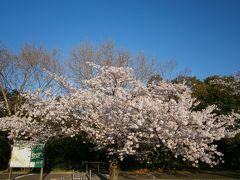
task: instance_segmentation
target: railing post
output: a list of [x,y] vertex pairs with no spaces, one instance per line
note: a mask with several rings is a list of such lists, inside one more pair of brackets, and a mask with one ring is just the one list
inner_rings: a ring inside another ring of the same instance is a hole
[[12,173],[12,168],[10,166],[9,173],[9,177],[7,178],[11,179]]
[[89,180],[92,180],[92,176],[91,169],[89,171]]
[[40,173],[40,180],[42,180],[43,176],[43,168],[41,168]]
[[88,162],[86,162],[86,173],[88,173]]

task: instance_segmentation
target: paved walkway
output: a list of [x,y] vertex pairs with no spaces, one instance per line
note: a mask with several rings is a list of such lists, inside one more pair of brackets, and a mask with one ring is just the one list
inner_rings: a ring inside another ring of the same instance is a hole
[[[152,179],[159,180],[184,180],[182,179],[189,180],[235,180],[239,179],[240,180],[240,171],[233,171],[225,172],[221,171],[217,172],[206,171],[199,173],[174,173],[174,174],[155,172],[147,172],[143,174],[139,174],[131,172],[120,172],[119,176],[119,180],[148,180]],[[70,172],[53,172],[48,174],[44,174],[43,179],[44,180],[72,180],[72,173]],[[12,176],[12,179],[19,180],[39,180],[39,174],[22,174],[18,172],[14,172]],[[81,173],[76,173],[76,177],[80,180],[81,177],[82,179],[83,180],[87,180],[86,174],[83,172],[79,172]],[[92,180],[106,180],[107,175],[102,176],[98,176],[94,174],[93,173]],[[8,178],[8,173],[6,172],[0,174],[0,180],[7,180]]]
[[[64,173],[58,172],[60,173],[56,173],[44,174],[43,176],[43,180],[72,180],[72,173],[68,172]],[[11,179],[18,180],[39,180],[40,176],[40,174],[31,173],[29,174],[13,173]],[[85,173],[76,173],[75,176],[76,180],[88,180],[88,179]],[[8,173],[2,173],[4,174],[0,174],[0,180],[7,180],[8,178]],[[100,180],[100,178],[94,174],[92,176],[92,180]]]
[[181,172],[182,171],[174,173],[169,173],[151,172],[147,172],[143,174],[140,174],[128,172],[122,172],[121,171],[119,180],[125,180],[129,179],[134,180],[148,180],[152,179],[159,180],[202,180],[235,180],[239,179],[240,180],[240,171],[226,172],[216,172],[206,171],[199,173]]

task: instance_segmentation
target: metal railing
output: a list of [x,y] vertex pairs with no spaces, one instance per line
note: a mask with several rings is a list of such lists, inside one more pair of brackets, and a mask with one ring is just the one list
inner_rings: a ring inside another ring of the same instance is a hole
[[82,161],[82,165],[85,166],[85,175],[81,175],[79,176],[73,169],[72,172],[71,176],[61,176],[60,180],[65,180],[69,179],[74,180],[83,180],[87,179],[88,180],[92,180],[92,173],[95,172],[96,174],[100,174],[100,166],[102,166],[106,163],[98,161],[97,161]]
[[100,172],[100,166],[102,166],[106,163],[98,161],[89,161],[91,162],[87,161],[82,161],[82,165],[85,165],[86,174],[90,168],[91,170],[95,169],[98,171],[95,173],[99,174]]

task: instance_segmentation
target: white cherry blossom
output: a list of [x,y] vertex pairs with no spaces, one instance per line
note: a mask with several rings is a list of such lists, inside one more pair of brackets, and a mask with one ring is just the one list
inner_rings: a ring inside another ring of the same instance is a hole
[[194,167],[201,161],[215,166],[221,159],[222,153],[217,151],[217,147],[213,142],[225,138],[234,137],[239,131],[234,128],[235,120],[240,118],[239,114],[233,112],[233,114],[217,116],[214,112],[217,106],[210,106],[200,111],[192,111],[192,109],[197,103],[196,99],[191,96],[191,90],[184,84],[173,84],[169,82],[162,81],[157,84],[148,86],[136,79],[131,68],[114,67],[100,66],[91,64],[96,70],[96,74],[94,78],[85,81],[85,85],[81,88],[76,88],[64,78],[52,75],[70,91],[60,97],[56,97],[49,93],[44,97],[37,93],[28,93],[24,95],[25,102],[14,116],[2,118],[0,120],[0,128],[3,130],[9,130],[10,138],[29,138],[34,140],[41,139],[47,139],[53,136],[73,136],[82,132],[86,133],[89,139],[93,141],[98,149],[106,149],[109,155],[122,159],[128,155],[134,155],[139,158],[144,160],[148,159],[161,148],[163,147],[172,152],[176,157],[180,156],[185,160],[191,161]]

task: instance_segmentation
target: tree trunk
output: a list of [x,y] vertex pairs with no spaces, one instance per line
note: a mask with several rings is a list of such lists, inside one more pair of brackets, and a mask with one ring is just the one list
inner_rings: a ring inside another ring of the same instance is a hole
[[8,100],[7,96],[7,92],[3,91],[5,90],[1,88],[1,90],[5,103],[8,113],[8,116],[11,116],[11,110]]
[[109,172],[110,176],[109,174],[109,180],[118,180],[119,168],[119,166],[118,159],[113,159],[111,160],[110,161]]

